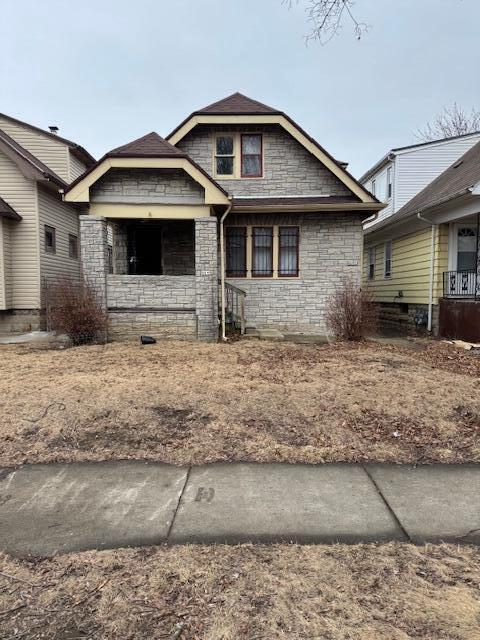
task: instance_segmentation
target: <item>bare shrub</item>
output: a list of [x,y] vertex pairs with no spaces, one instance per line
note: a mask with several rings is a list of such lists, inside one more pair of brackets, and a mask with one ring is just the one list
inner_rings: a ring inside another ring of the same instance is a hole
[[345,278],[327,303],[326,314],[326,324],[339,340],[359,341],[375,331],[377,323],[377,315],[375,306],[369,292],[359,287],[350,279]]
[[91,285],[82,278],[78,279],[65,278],[44,284],[44,293],[47,321],[47,328],[67,335],[73,345],[103,342],[107,340],[108,324],[108,314],[99,302],[97,295]]

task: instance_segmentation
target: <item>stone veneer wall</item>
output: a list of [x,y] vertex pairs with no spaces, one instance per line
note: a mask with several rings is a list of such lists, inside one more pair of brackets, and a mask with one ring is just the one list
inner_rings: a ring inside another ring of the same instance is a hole
[[233,224],[238,225],[296,225],[300,226],[299,263],[299,278],[227,278],[227,281],[246,291],[246,319],[248,327],[267,328],[273,327],[286,331],[298,331],[308,333],[324,333],[326,329],[324,319],[326,303],[344,276],[351,278],[360,285],[362,248],[363,239],[361,219],[358,215],[346,214],[318,213],[320,214],[261,215],[238,215],[226,220],[226,226]]
[[218,337],[218,254],[217,245],[218,241],[217,228],[217,219],[213,217],[195,218],[195,263],[196,285],[196,306],[198,322],[198,339],[202,341],[216,341]]
[[240,125],[235,126],[221,125],[198,125],[176,145],[184,151],[210,175],[213,175],[214,150],[213,146],[215,133],[226,132],[263,133],[264,178],[216,180],[220,185],[231,194],[237,196],[270,195],[268,196],[321,194],[330,195],[351,195],[350,191],[322,164],[279,125],[258,125],[254,126]]
[[195,311],[196,295],[196,289],[195,276],[159,276],[137,275],[107,275],[107,301],[108,309],[134,309],[138,310],[147,309],[164,311],[181,309]]
[[91,188],[91,201],[96,202],[151,203],[158,202],[163,203],[204,204],[204,189],[181,169],[111,169]]

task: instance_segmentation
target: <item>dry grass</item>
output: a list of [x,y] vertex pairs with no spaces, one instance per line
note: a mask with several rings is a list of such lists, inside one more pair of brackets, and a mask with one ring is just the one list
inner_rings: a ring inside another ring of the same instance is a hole
[[433,343],[419,351],[369,343],[317,346],[251,341],[239,341],[224,345],[167,342],[145,347],[130,343],[78,347],[61,351],[22,346],[0,347],[0,467],[28,462],[144,458],[181,464],[210,462],[220,460],[312,462],[341,461],[425,461],[460,462],[480,460],[480,398],[478,392],[480,358],[442,343]]
[[194,546],[91,552],[41,560],[21,561],[0,555],[0,634],[2,638],[69,640],[85,638],[95,639],[266,640],[316,639],[321,640],[478,640],[480,636],[480,551],[472,547],[443,546],[418,548],[410,545],[389,544],[346,546],[262,546],[212,547]]

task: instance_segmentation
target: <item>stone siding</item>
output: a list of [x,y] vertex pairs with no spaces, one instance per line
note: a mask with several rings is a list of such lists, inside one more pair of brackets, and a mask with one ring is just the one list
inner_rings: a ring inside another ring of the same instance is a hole
[[232,133],[236,131],[254,133],[263,133],[264,178],[216,180],[232,196],[249,196],[316,195],[320,194],[331,195],[351,195],[350,191],[324,166],[286,131],[278,125],[247,126],[209,125],[198,125],[176,145],[184,151],[210,175],[213,175],[214,151],[213,147],[215,134],[223,131]]
[[196,302],[195,281],[195,276],[157,276],[135,275],[107,275],[107,302],[109,310],[116,309],[134,309],[175,310],[182,309],[194,311]]
[[124,311],[109,311],[109,338],[115,340],[125,340],[134,339],[138,340],[141,335],[148,335],[158,339],[196,340],[197,326],[195,312],[158,312],[136,311],[132,312]]
[[217,221],[215,217],[195,218],[195,262],[196,284],[196,306],[198,322],[198,339],[204,341],[216,341],[218,337],[218,276]]
[[108,272],[108,239],[106,218],[98,216],[81,215],[80,219],[81,241],[80,245],[81,249],[81,257],[82,271],[85,279],[94,290],[101,305],[106,308],[106,276]]
[[247,326],[259,328],[273,327],[288,331],[298,331],[308,333],[324,333],[326,329],[324,317],[327,300],[334,292],[344,277],[351,278],[360,286],[362,247],[363,238],[361,220],[359,216],[348,214],[327,214],[273,215],[253,215],[235,216],[233,221],[227,218],[227,225],[233,222],[237,225],[255,224],[259,225],[298,225],[300,229],[299,250],[299,278],[226,278],[228,282],[247,292],[245,304]]
[[91,202],[149,203],[176,204],[204,204],[204,189],[186,173],[180,169],[111,169],[91,188]]

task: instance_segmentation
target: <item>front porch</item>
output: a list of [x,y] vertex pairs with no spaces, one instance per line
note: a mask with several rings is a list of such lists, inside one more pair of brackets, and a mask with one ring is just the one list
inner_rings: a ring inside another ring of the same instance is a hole
[[82,260],[85,277],[95,289],[99,300],[108,312],[110,323],[109,337],[113,339],[138,338],[142,333],[160,338],[193,339],[215,341],[218,335],[218,314],[217,221],[216,217],[203,217],[192,220],[109,220],[104,216],[81,216]]

